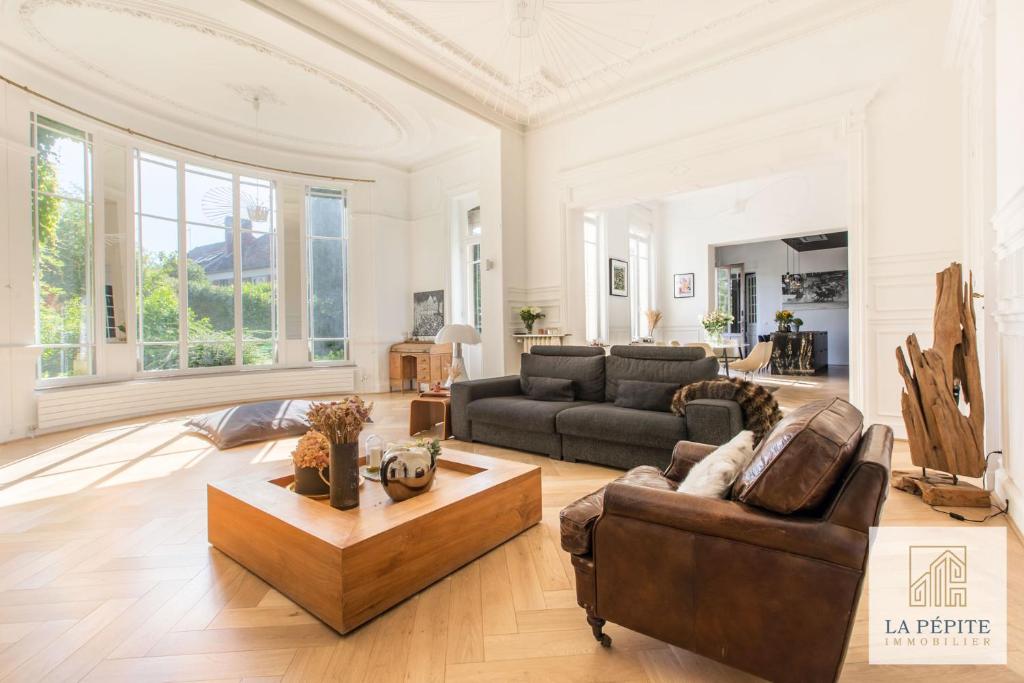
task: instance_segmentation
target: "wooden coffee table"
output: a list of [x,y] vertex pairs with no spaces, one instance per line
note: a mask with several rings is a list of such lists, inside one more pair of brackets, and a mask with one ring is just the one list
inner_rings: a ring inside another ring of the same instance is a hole
[[291,463],[282,463],[277,477],[244,477],[208,485],[208,532],[209,542],[339,632],[346,633],[530,527],[542,519],[540,467],[490,457],[444,449],[433,488],[423,495],[397,503],[390,501],[378,482],[367,481],[360,490],[360,508],[346,511],[335,510],[324,500],[313,500],[286,490],[292,480]]

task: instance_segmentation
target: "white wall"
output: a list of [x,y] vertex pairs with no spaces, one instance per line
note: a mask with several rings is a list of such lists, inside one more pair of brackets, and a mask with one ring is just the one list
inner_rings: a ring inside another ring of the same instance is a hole
[[[847,303],[828,306],[800,305],[783,305],[782,299],[781,276],[787,272],[787,250],[792,263],[792,251],[783,241],[771,241],[719,247],[716,251],[717,266],[744,264],[744,272],[757,274],[757,313],[756,334],[768,334],[778,329],[774,316],[775,312],[785,308],[793,311],[795,316],[803,321],[802,331],[828,331],[828,359],[830,365],[847,365],[849,361],[849,315]],[[848,248],[836,248],[800,253],[798,270],[793,265],[790,272],[801,273],[843,270],[848,268]]]
[[[863,357],[863,396],[853,396],[866,411],[868,422],[885,422],[902,431],[894,349],[910,332],[919,331],[922,343],[929,344],[935,272],[962,253],[960,111],[955,74],[943,65],[944,37],[950,17],[950,2],[931,0],[876,4],[873,10],[809,31],[784,43],[674,80],[666,73],[664,84],[573,118],[532,131],[527,135],[527,240],[528,288],[562,292],[571,331],[583,334],[582,302],[569,290],[578,272],[572,222],[566,219],[574,207],[649,198],[801,167],[824,156],[857,161],[848,181],[846,224],[851,226],[851,267],[865,275],[860,299],[851,302],[853,321],[864,321],[856,352]],[[838,108],[830,124],[812,121],[827,104]],[[696,312],[679,314],[674,325],[696,325]],[[865,109],[852,102],[866,87],[875,94],[864,96]],[[836,104],[848,92],[850,106]],[[561,245],[550,236],[564,233]]]

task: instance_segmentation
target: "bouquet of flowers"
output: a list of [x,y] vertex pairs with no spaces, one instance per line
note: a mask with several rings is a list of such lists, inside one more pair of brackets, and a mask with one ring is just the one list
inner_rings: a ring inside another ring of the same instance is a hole
[[734,321],[734,317],[730,314],[719,310],[715,310],[704,315],[701,319],[701,325],[705,330],[709,337],[719,337],[723,333],[727,326]]
[[324,436],[331,443],[337,444],[344,443],[358,443],[358,437],[365,424],[372,421],[370,417],[373,407],[372,403],[367,404],[358,396],[350,396],[340,401],[312,403],[307,415],[308,420],[313,428]]
[[526,327],[528,332],[532,332],[534,323],[539,319],[545,318],[545,315],[540,307],[528,306],[520,308],[519,315],[521,319]]
[[774,318],[778,325],[780,331],[785,331],[789,329],[790,324],[794,321],[795,317],[792,311],[785,309],[776,312]]
[[329,466],[330,451],[328,439],[317,430],[310,430],[300,438],[292,455],[294,465],[298,468],[310,468],[323,469]]

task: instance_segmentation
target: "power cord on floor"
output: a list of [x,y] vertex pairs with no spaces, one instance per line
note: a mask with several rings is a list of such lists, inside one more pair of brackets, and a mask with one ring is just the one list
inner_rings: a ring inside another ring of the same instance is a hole
[[[1009,504],[1009,499],[1004,507],[993,506],[996,510],[995,512],[991,512],[981,519],[975,519],[969,518],[959,513],[946,510],[941,510],[937,505],[930,505],[931,509],[941,514],[947,515],[952,519],[963,522],[978,523],[983,523],[998,516],[1008,514]],[[987,472],[989,458],[994,454],[1001,454],[1002,450],[994,450],[986,455],[985,460],[985,469]]]

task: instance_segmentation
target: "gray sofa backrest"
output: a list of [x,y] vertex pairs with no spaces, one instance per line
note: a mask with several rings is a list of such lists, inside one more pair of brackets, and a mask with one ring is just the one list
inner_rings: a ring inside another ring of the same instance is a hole
[[718,374],[718,359],[711,357],[705,357],[704,349],[692,347],[678,347],[636,346],[613,346],[606,361],[606,376],[605,401],[614,402],[618,392],[618,383],[623,380],[635,380],[670,383],[684,385],[703,380],[714,379]]
[[578,400],[603,402],[605,395],[605,357],[603,349],[584,346],[543,346],[534,348],[531,353],[523,353],[521,357],[521,387],[524,394],[529,393],[529,377],[548,377],[573,380],[575,395]]

